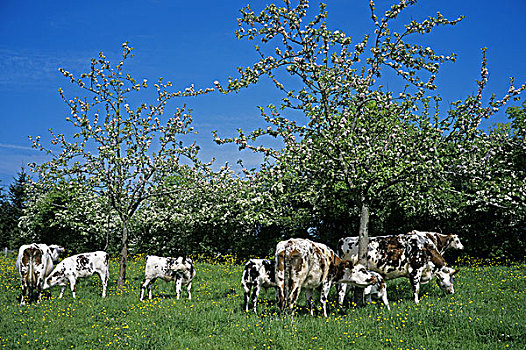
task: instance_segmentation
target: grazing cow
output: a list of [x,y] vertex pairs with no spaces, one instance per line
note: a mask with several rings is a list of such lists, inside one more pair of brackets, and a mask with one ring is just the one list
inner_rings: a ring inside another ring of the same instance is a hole
[[[368,268],[381,274],[387,280],[403,277],[409,278],[412,288],[414,301],[418,304],[419,300],[418,293],[422,282],[426,283],[435,276],[440,280],[439,286],[445,293],[453,293],[452,277],[457,271],[446,267],[446,263],[433,242],[424,235],[413,234],[411,235],[379,236],[369,238],[368,253]],[[342,258],[350,260],[355,264],[358,260],[358,237],[346,237],[339,240],[339,251]],[[345,295],[346,285],[341,285],[339,292],[339,300],[343,301]]]
[[313,313],[313,289],[321,288],[320,300],[323,310],[323,316],[327,317],[326,306],[327,297],[332,283],[348,283],[364,287],[376,282],[375,278],[361,265],[353,266],[352,262],[342,260],[328,247],[324,244],[313,242],[307,239],[291,239],[278,243],[275,254],[276,272],[276,280],[278,287],[278,301],[281,309],[288,307],[293,310],[298,297],[302,288],[306,291],[306,297],[309,303],[311,316]]
[[42,289],[44,280],[53,269],[53,262],[58,261],[59,253],[64,251],[63,247],[56,245],[50,245],[33,243],[28,245],[23,245],[19,248],[19,252],[16,263],[16,266],[20,276],[22,293],[21,300],[21,305],[25,305],[25,298],[26,292],[29,299],[31,300],[35,291],[37,295],[37,302],[40,302]]
[[244,290],[244,310],[248,311],[249,307],[250,295],[252,288],[252,296],[251,300],[254,313],[257,313],[256,307],[259,294],[262,286],[266,290],[271,287],[276,288],[277,286],[275,278],[275,271],[274,262],[264,259],[250,259],[245,265],[242,277],[241,284]]
[[102,297],[106,297],[106,292],[109,276],[109,255],[103,251],[95,251],[97,252],[84,253],[71,256],[64,259],[59,263],[57,265],[53,271],[44,281],[44,289],[50,288],[56,285],[62,286],[59,298],[62,298],[64,292],[67,284],[69,282],[73,298],[76,298],[75,286],[78,278],[87,277],[92,276],[95,272],[100,276],[102,284]]
[[152,299],[152,293],[151,288],[156,279],[160,278],[167,282],[175,280],[177,299],[179,299],[183,284],[187,289],[188,299],[191,299],[191,291],[192,281],[196,273],[191,259],[181,257],[175,258],[169,257],[147,256],[145,267],[145,277],[141,285],[141,292],[140,299],[142,302],[144,295],[144,290],[148,287],[149,299]]
[[447,235],[435,232],[420,231],[414,230],[408,233],[410,235],[415,234],[429,238],[436,246],[439,253],[443,255],[446,250],[450,248],[461,250],[465,248],[464,247],[459,238],[457,234],[451,234]]
[[445,293],[450,294],[454,294],[454,284],[455,276],[458,271],[447,266],[443,266],[437,270],[433,273],[428,269],[422,276],[420,284],[426,284],[430,281],[435,277],[438,285]]
[[[381,300],[388,310],[390,310],[389,302],[388,302],[386,285],[385,281],[382,276],[378,272],[370,271],[375,278],[377,282],[367,287],[364,290],[364,295],[368,303],[372,303],[372,299]],[[343,305],[345,294],[339,294],[339,303]],[[355,288],[349,288],[349,290],[353,290]],[[339,291],[341,287],[339,284]]]

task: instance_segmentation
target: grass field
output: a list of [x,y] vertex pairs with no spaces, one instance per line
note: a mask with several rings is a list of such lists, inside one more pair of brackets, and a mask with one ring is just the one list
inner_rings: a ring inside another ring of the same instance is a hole
[[111,276],[107,299],[101,299],[101,285],[98,276],[81,280],[77,286],[77,299],[73,300],[68,287],[63,299],[57,299],[61,287],[54,287],[43,303],[19,306],[17,300],[20,289],[14,258],[0,256],[0,349],[187,349],[514,349],[526,349],[526,264],[495,265],[488,261],[464,259],[455,284],[456,294],[445,296],[434,281],[422,287],[420,305],[414,305],[408,280],[402,279],[387,282],[391,312],[379,305],[370,305],[363,309],[339,308],[335,302],[335,290],[330,291],[329,318],[322,318],[319,309],[315,318],[308,315],[304,299],[300,299],[300,306],[294,321],[278,313],[273,291],[261,292],[257,315],[241,311],[243,297],[240,282],[242,267],[230,261],[220,262],[198,258],[195,266],[197,271],[192,290],[193,300],[175,300],[174,285],[157,280],[153,300],[139,302],[140,284],[143,277],[144,257],[136,257],[130,262],[126,287],[123,291],[116,288],[118,264],[115,259],[110,266]]

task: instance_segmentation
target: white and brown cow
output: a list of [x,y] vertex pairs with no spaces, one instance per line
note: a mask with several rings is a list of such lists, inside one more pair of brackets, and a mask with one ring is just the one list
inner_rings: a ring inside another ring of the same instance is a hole
[[407,234],[415,234],[427,237],[436,245],[437,249],[440,254],[444,254],[446,250],[451,248],[460,250],[465,249],[459,238],[457,234],[450,234],[448,235],[435,232],[413,230]]
[[102,297],[104,298],[106,295],[107,286],[109,277],[109,255],[103,251],[95,251],[97,252],[84,253],[71,256],[64,259],[59,263],[57,265],[51,274],[45,279],[43,288],[46,289],[50,288],[56,285],[62,286],[59,298],[62,298],[64,292],[67,284],[69,283],[73,298],[76,298],[76,283],[78,278],[88,277],[96,273],[99,275],[102,283]]
[[333,283],[348,283],[364,287],[377,282],[371,273],[362,265],[354,265],[349,261],[344,261],[337,256],[332,249],[323,244],[314,242],[307,239],[291,239],[277,243],[275,255],[276,280],[278,287],[278,302],[281,309],[289,308],[293,310],[301,289],[305,289],[306,297],[309,303],[311,316],[313,313],[313,290],[320,288],[320,300],[323,311],[323,316],[327,317],[326,302],[330,288]]
[[[383,277],[378,272],[370,271],[375,278],[377,283],[367,286],[364,290],[364,295],[367,302],[370,303],[372,302],[372,299],[377,300],[381,300],[387,309],[390,310],[389,302],[388,301],[386,283]],[[340,304],[343,304],[345,294],[340,294],[339,292],[338,300]],[[347,286],[347,291],[352,290],[355,288]],[[341,287],[340,284],[338,290],[340,291]]]
[[149,299],[152,299],[152,293],[151,288],[156,279],[160,278],[167,282],[175,280],[177,298],[179,300],[182,286],[186,286],[188,297],[188,299],[191,299],[191,291],[192,281],[196,273],[191,259],[181,257],[175,258],[169,257],[147,256],[145,267],[145,277],[141,285],[141,289],[140,300],[142,301],[144,297],[144,290],[148,288]]
[[19,252],[17,257],[16,266],[20,276],[22,293],[21,300],[21,305],[25,304],[26,292],[28,297],[31,301],[35,292],[37,296],[37,302],[40,302],[41,298],[41,293],[43,286],[44,280],[51,272],[53,268],[53,262],[58,261],[59,253],[64,251],[63,247],[56,245],[51,245],[32,243],[34,244],[24,245],[19,248]]
[[[275,266],[274,262],[266,259],[250,259],[245,265],[241,281],[241,284],[244,290],[244,310],[248,312],[249,306],[249,302],[252,302],[253,312],[257,312],[256,307],[259,294],[262,287],[266,290],[271,287],[273,288],[277,288],[275,277]],[[252,290],[252,298],[250,298],[251,292]]]
[[[453,276],[457,271],[447,267],[445,261],[433,242],[424,235],[407,234],[405,235],[369,237],[368,254],[368,268],[381,274],[387,280],[403,277],[409,278],[412,287],[414,300],[418,305],[419,299],[418,295],[421,283],[426,283],[436,276],[440,287],[445,293],[453,293]],[[346,237],[339,240],[339,251],[342,258],[350,260],[355,264],[358,260],[358,237]],[[342,294],[345,295],[345,285],[341,285],[339,292],[339,301],[343,300]]]

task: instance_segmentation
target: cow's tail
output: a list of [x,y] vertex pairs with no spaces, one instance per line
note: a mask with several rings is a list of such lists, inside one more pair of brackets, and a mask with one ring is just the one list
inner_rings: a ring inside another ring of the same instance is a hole
[[29,260],[28,283],[28,296],[30,300],[34,297],[35,289],[38,293],[38,278],[37,274],[35,270],[36,259],[39,252],[39,250],[37,249],[30,249],[29,252]]
[[298,279],[297,273],[295,271],[303,262],[301,255],[297,250],[293,249],[294,250],[287,249],[285,255],[284,260],[285,264],[284,273],[284,278],[285,302],[287,308],[293,306],[298,297],[298,294],[300,290],[299,286],[296,284],[301,283]]
[[33,255],[31,251],[29,251],[28,254],[28,263],[27,282],[27,286],[28,290],[27,295],[29,300],[31,300],[33,294],[34,288],[35,275],[34,270]]
[[286,265],[286,254],[285,249],[276,253],[275,262],[276,283],[278,287],[278,305],[281,310],[285,310],[287,303],[287,294],[288,296],[287,287],[287,279],[288,275]]

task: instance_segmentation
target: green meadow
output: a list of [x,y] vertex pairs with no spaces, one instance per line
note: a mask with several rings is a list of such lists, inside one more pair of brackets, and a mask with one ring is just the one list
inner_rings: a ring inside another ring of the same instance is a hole
[[456,294],[444,295],[434,281],[422,287],[420,305],[414,305],[408,280],[402,279],[387,282],[391,311],[378,304],[355,310],[351,305],[337,306],[334,287],[331,293],[328,318],[322,318],[319,308],[315,318],[307,313],[305,300],[301,298],[294,320],[278,312],[273,291],[261,292],[257,315],[242,311],[243,294],[240,284],[242,266],[234,263],[235,259],[212,260],[194,256],[197,274],[192,287],[193,300],[187,300],[185,289],[181,300],[175,300],[174,284],[156,281],[153,300],[139,301],[140,286],[143,276],[144,256],[137,256],[130,261],[126,286],[122,291],[117,288],[118,263],[114,259],[110,267],[111,278],[106,300],[101,298],[101,284],[98,276],[80,280],[77,286],[77,299],[73,299],[68,287],[63,299],[57,299],[61,287],[54,287],[45,297],[42,303],[19,306],[17,299],[21,293],[14,258],[0,256],[0,348],[11,349],[251,349],[513,349],[526,349],[526,265],[515,263],[502,265],[475,259],[464,259],[455,263],[460,269],[455,284]]

